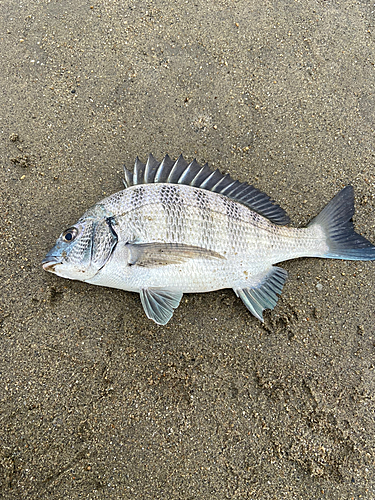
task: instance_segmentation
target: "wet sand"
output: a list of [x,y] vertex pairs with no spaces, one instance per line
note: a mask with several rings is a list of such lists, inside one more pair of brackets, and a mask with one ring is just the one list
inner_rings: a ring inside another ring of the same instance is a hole
[[375,398],[374,263],[302,259],[282,264],[290,275],[275,311],[266,313],[264,326],[250,315],[231,290],[185,296],[167,327],[157,326],[145,317],[138,295],[61,279],[43,271],[40,262],[61,231],[77,220],[87,208],[105,196],[122,189],[122,164],[131,165],[137,155],[144,161],[148,154],[194,157],[268,193],[286,209],[296,227],[304,225],[346,184],[354,185],[356,198],[355,228],[375,242],[374,104],[375,80],[374,12],[370,3],[346,2],[165,1],[134,2],[26,1],[21,4],[7,0],[0,5],[0,149],[1,153],[0,200],[0,376],[0,497],[6,499],[346,499],[375,499]]

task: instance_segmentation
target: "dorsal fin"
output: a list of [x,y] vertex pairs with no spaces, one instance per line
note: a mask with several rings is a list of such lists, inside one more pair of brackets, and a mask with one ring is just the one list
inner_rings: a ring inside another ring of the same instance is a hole
[[284,225],[289,223],[289,218],[283,209],[278,205],[267,195],[248,183],[243,183],[233,180],[229,174],[222,174],[218,170],[212,171],[207,164],[200,166],[195,159],[189,164],[185,160],[182,155],[174,162],[167,154],[160,163],[150,154],[145,165],[137,157],[135,163],[133,173],[124,167],[124,173],[125,175],[124,184],[126,188],[137,184],[158,183],[184,184],[211,191],[221,194],[248,207],[252,210],[265,217],[275,224]]

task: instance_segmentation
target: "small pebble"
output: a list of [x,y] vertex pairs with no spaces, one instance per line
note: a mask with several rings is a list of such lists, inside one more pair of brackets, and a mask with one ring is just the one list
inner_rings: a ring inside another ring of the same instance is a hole
[[10,134],[9,139],[10,141],[15,142],[19,141],[19,135],[15,133],[11,133],[13,134]]

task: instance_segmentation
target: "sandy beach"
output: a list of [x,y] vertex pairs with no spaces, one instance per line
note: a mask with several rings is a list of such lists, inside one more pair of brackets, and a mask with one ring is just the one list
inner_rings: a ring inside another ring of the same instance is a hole
[[0,429],[0,498],[12,500],[111,499],[160,499],[343,500],[375,498],[375,263],[300,258],[280,265],[290,274],[275,310],[266,312],[264,325],[252,316],[231,290],[184,296],[170,323],[162,328],[146,318],[137,294],[61,279],[42,270],[41,261],[60,233],[100,199],[122,189],[123,165],[132,166],[137,155],[144,162],[148,155],[194,158],[266,192],[287,211],[294,227],[304,227],[338,191],[348,184],[354,185],[356,210],[354,222],[358,232],[375,243],[375,11],[371,2],[337,1],[172,0],[110,1],[5,0],[0,4]]

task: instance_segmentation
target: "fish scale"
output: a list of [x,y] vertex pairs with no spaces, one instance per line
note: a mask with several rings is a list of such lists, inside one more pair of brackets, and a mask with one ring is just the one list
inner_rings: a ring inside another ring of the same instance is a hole
[[352,186],[344,187],[306,228],[297,229],[286,226],[288,218],[284,211],[266,195],[247,183],[241,183],[217,171],[211,171],[207,165],[201,167],[195,160],[188,164],[181,155],[175,163],[167,156],[160,163],[150,155],[145,165],[137,158],[133,172],[125,169],[125,189],[101,201],[89,209],[75,225],[63,232],[43,262],[44,269],[66,278],[77,279],[93,284],[138,292],[147,316],[162,326],[170,320],[184,293],[206,292],[224,288],[232,288],[251,313],[263,322],[263,310],[274,308],[287,276],[287,272],[273,264],[300,257],[318,257],[354,260],[375,260],[375,247],[367,240],[355,232],[351,221],[354,211],[354,195]]

